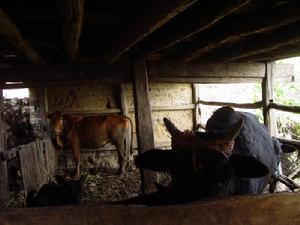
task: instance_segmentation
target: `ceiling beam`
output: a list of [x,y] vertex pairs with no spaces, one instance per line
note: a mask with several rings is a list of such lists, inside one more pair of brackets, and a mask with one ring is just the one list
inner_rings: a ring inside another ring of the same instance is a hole
[[157,51],[163,49],[167,48],[211,26],[215,23],[229,14],[239,9],[250,2],[250,0],[227,0],[223,1],[215,0],[207,0],[205,1],[200,1],[196,3],[191,7],[178,16],[172,21],[168,24],[156,32],[150,37],[150,41],[146,45],[146,46],[142,52],[144,54],[149,54]]
[[58,3],[60,9],[62,20],[62,36],[64,51],[65,56],[70,63],[74,63],[76,60],[79,47],[80,38],[82,30],[83,21],[84,15],[84,0],[59,0]]
[[[38,82],[42,83],[53,82],[59,82],[63,81],[70,84],[75,81],[99,80],[103,80],[103,82],[113,82],[117,83],[122,82],[133,82],[133,74],[132,65],[127,62],[116,62],[116,63],[107,65],[107,64],[94,63],[86,64],[53,64],[46,66],[30,66],[26,65],[20,66],[10,69],[0,69],[0,83],[4,84],[6,82]],[[186,83],[197,80],[197,78],[209,79],[214,78],[219,79],[225,77],[236,79],[241,77],[246,78],[263,78],[264,74],[264,63],[254,63],[250,64],[246,63],[237,63],[227,64],[221,63],[215,64],[207,63],[199,64],[172,62],[147,62],[147,67],[150,81],[160,81],[177,82],[173,80]]]
[[38,52],[32,48],[30,44],[22,35],[14,23],[10,19],[2,9],[0,7],[0,34],[4,36],[14,47],[20,51],[35,64],[43,64],[43,62]]
[[285,58],[289,58],[293,57],[300,56],[300,40],[299,42],[289,45],[285,46],[270,50],[270,51],[260,53],[244,57],[237,60],[235,61],[244,62],[258,62],[269,61],[273,61]]
[[296,21],[300,19],[300,1],[290,1],[286,3],[272,8],[265,12],[258,15],[254,15],[245,22],[244,23],[240,23],[235,26],[229,21],[230,24],[228,26],[224,26],[224,24],[216,25],[214,28],[207,32],[200,33],[197,38],[188,43],[180,49],[176,51],[174,55],[176,59],[182,60],[191,61],[198,59],[202,55],[212,51],[217,48],[221,46],[229,43],[233,43],[241,40],[251,35],[270,31],[277,28],[288,24]]
[[197,0],[167,0],[163,1],[157,0],[149,0],[140,5],[140,7],[125,23],[121,25],[119,31],[117,32],[115,37],[109,45],[107,51],[103,53],[103,59],[109,62],[115,61],[120,55],[128,50],[136,43],[143,39],[157,29],[163,25],[178,14],[185,10],[188,7]]
[[[132,65],[126,62],[120,62],[110,65],[97,63],[93,64],[54,64],[43,67],[25,65],[12,68],[0,69],[0,87],[8,88],[29,87],[43,87],[72,86],[87,85],[91,83],[109,83],[118,84],[122,83],[133,82],[134,74]],[[150,82],[186,83],[223,83],[246,82],[261,82],[264,76],[265,68],[265,63],[205,63],[199,64],[171,62],[151,62],[147,61],[147,69]],[[284,76],[284,74],[291,74],[292,68],[284,64],[277,64],[275,72],[276,76]],[[13,82],[8,84],[5,82]]]
[[208,57],[214,61],[230,62],[237,60],[241,58],[261,53],[265,52],[281,47],[289,45],[296,43],[300,41],[300,21],[280,28],[272,32],[268,33],[264,35],[256,36],[252,37],[238,43],[226,48],[220,49],[215,53],[213,53]]

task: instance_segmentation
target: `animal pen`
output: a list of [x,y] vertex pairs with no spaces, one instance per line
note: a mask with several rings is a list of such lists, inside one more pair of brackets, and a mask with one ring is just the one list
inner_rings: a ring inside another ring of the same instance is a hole
[[[169,117],[181,129],[196,130],[198,123],[198,114],[199,104],[208,105],[231,106],[241,108],[262,108],[264,121],[271,135],[275,135],[274,109],[300,114],[300,107],[281,105],[273,101],[273,82],[276,77],[287,77],[293,73],[293,66],[288,64],[276,64],[274,60],[300,55],[300,2],[293,0],[287,1],[231,0],[219,2],[215,0],[203,1],[189,0],[156,2],[132,0],[97,1],[87,0],[41,1],[2,0],[0,4],[0,89],[29,88],[33,94],[32,104],[36,115],[46,127],[45,113],[57,110],[76,115],[108,115],[114,113],[126,115],[133,121],[134,133],[134,146],[140,154],[154,148],[170,147],[171,142],[163,124],[163,117]],[[6,144],[6,133],[3,116],[3,96],[1,96],[0,109],[1,114],[0,125],[0,224],[119,224],[275,224],[294,225],[299,223],[299,211],[300,195],[296,193],[282,193],[248,196],[239,196],[172,206],[146,207],[130,205],[121,205],[100,204],[58,207],[3,209],[10,203],[9,194],[7,161],[17,158],[20,163],[24,196],[32,189],[37,189],[52,179],[57,167],[57,152],[46,130],[36,141],[7,149]],[[262,100],[254,103],[216,102],[204,101],[198,95],[196,83],[242,83],[250,83],[259,82],[262,86]],[[155,191],[156,174],[144,169],[141,173],[141,190],[146,193]],[[299,141],[280,139],[281,143],[288,143],[300,149]],[[293,181],[285,179],[286,184],[293,188]]]

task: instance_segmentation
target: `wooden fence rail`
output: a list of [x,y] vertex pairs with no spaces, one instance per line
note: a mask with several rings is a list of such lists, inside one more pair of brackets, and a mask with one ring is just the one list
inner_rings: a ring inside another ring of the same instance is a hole
[[55,207],[27,208],[13,209],[0,213],[0,224],[9,225],[48,225],[95,224],[118,225],[132,224],[130,225],[138,225],[142,224],[149,225],[219,225],[293,225],[300,224],[300,193],[282,193],[280,194],[273,194],[250,196],[234,197],[206,202],[199,202],[187,204],[168,206],[144,207],[133,205],[113,205],[115,206],[101,204],[95,205],[83,205],[77,206]]

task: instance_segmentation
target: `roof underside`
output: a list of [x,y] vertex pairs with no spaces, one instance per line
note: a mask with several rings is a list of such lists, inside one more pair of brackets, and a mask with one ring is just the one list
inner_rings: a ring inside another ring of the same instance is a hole
[[104,1],[86,0],[67,0],[63,1],[43,0],[0,0],[0,70],[26,64],[37,64],[44,65],[68,63],[111,63],[117,61],[127,61],[136,56],[145,56],[147,60],[156,61],[169,60],[199,62],[223,62],[228,63],[235,62],[257,62],[268,61],[300,55],[300,0],[294,0],[188,0],[168,0],[162,1],[152,0],[108,0]]

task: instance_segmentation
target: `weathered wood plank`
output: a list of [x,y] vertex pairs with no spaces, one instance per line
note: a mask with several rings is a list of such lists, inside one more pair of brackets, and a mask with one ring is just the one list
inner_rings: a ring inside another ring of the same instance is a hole
[[69,62],[73,63],[76,61],[77,53],[79,49],[79,43],[82,30],[83,21],[84,15],[84,0],[61,0],[59,1],[58,1],[62,19],[62,37],[64,49],[64,53],[66,57]]
[[15,48],[19,50],[33,62],[33,63],[38,64],[43,64],[43,62],[38,52],[33,49],[27,40],[24,39],[24,38],[16,26],[10,19],[3,10],[4,9],[0,8],[0,34],[6,38]]
[[250,37],[237,43],[233,46],[221,49],[210,57],[214,60],[225,62],[231,62],[239,59],[245,57],[269,51],[278,48],[296,43],[300,41],[300,30],[297,28],[300,26],[300,22],[296,22],[280,28],[273,31],[269,33],[256,37]]
[[108,50],[103,54],[103,58],[108,61],[111,62],[115,61],[122,53],[126,51],[132,46],[136,43],[144,38],[163,25],[178,14],[197,1],[195,0],[168,0],[164,1],[154,0],[149,0],[140,5],[140,7],[132,16],[121,26],[119,31],[116,34],[115,38],[109,46]]
[[[8,201],[9,196],[8,183],[8,178],[7,163],[0,158],[0,211],[3,207],[4,208]],[[5,145],[5,133],[3,121],[3,91],[4,90],[0,89],[0,155],[1,157],[2,153],[6,152]]]
[[197,100],[196,104],[210,105],[213,106],[229,106],[238,108],[251,109],[257,109],[263,107],[263,103],[262,101],[253,103],[242,103],[224,102],[218,102],[199,100],[201,99]]
[[191,63],[182,63],[177,62],[161,63],[156,63],[148,62],[148,68],[149,78],[152,82],[153,77],[159,79],[166,78],[226,78],[263,78],[264,74],[264,63],[250,64],[244,63],[236,64],[208,63],[201,63],[197,64]]
[[[20,66],[16,68],[8,70],[0,70],[0,87],[13,88],[25,86],[36,87],[67,86],[74,86],[87,84],[91,82],[122,83],[133,81],[133,72],[131,66],[126,63],[116,63],[112,65],[96,64],[81,64],[69,65],[55,64],[44,67]],[[255,82],[261,80],[264,76],[264,63],[202,63],[196,64],[192,63],[172,62],[155,62],[147,62],[149,78],[150,82],[180,82],[185,83],[234,82],[238,82],[250,80]],[[288,66],[279,73],[284,73],[291,70]],[[23,83],[4,84],[7,82],[18,82],[22,81]]]
[[229,14],[237,10],[241,7],[247,4],[251,0],[228,0],[224,1],[214,0],[209,1],[200,1],[196,3],[191,7],[175,18],[171,23],[166,25],[162,29],[155,33],[154,32],[154,37],[151,37],[151,41],[147,43],[146,47],[143,48],[143,54],[149,54],[157,51],[171,46],[211,26]]
[[53,180],[53,175],[57,166],[57,158],[56,151],[51,142],[50,137],[45,140],[39,140],[35,141],[23,146],[18,152],[19,157],[20,161],[21,171],[23,184],[25,192],[25,197],[29,191],[34,190],[38,190],[42,184],[47,183],[51,180]]
[[[150,149],[154,149],[154,139],[152,119],[150,105],[149,96],[149,92],[148,77],[145,59],[141,57],[140,59],[136,59],[134,63],[135,77],[133,88],[134,101],[135,113],[136,126],[137,136],[138,150],[140,154]],[[147,193],[155,190],[154,184],[155,178],[153,177],[155,173],[150,172],[145,170],[141,172],[142,184],[142,191]]]
[[262,93],[263,111],[264,123],[267,127],[269,131],[272,136],[276,136],[277,134],[277,127],[274,112],[274,111],[267,106],[273,101],[273,85],[274,67],[274,63],[266,63],[265,66],[265,76],[262,83]]
[[275,61],[279,59],[296,57],[299,56],[300,48],[300,42],[297,42],[290,45],[284,46],[264,52],[255,54],[249,56],[243,57],[235,61],[240,62],[258,62],[271,61]]
[[121,63],[110,65],[100,64],[76,64],[72,65],[62,64],[57,64],[46,66],[27,66],[29,65],[19,66],[17,68],[9,70],[0,70],[0,82],[2,83],[10,81],[12,82],[27,81],[33,81],[35,82],[40,81],[43,83],[59,81],[67,81],[72,85],[73,81],[76,81],[78,85],[78,81],[84,82],[86,80],[92,79],[104,80],[114,82],[120,81],[125,82],[129,81],[132,75],[130,65],[127,63]]
[[191,61],[197,59],[203,54],[211,51],[225,44],[232,43],[241,40],[254,34],[258,34],[276,29],[280,27],[296,21],[300,19],[300,2],[296,1],[289,1],[274,7],[269,10],[254,16],[244,23],[241,23],[235,26],[229,21],[229,26],[227,27],[221,24],[208,32],[204,32],[199,37],[188,44],[182,49],[176,53],[176,58],[183,60]]
[[29,145],[25,145],[18,151],[20,162],[23,185],[25,192],[25,197],[29,191],[34,190],[38,190],[40,186],[39,173],[37,165],[38,161],[37,159],[36,152],[32,147],[30,143]]
[[13,209],[0,213],[0,221],[6,225],[52,225],[61,224],[65,225],[78,224],[91,224],[124,225],[126,224],[137,225],[143,224],[148,225],[172,225],[176,224],[185,225],[246,225],[265,225],[269,224],[276,225],[293,225],[300,224],[300,207],[296,207],[300,204],[300,193],[282,193],[280,194],[274,194],[237,197],[200,203],[185,204],[172,206],[146,207],[122,205],[116,205],[112,206],[106,205],[102,205],[58,207],[26,208]]
[[52,179],[56,169],[57,169],[58,165],[58,155],[55,148],[52,143],[51,139],[49,138],[48,138],[43,141],[43,150],[45,157],[46,172],[47,176],[46,177],[46,181],[50,180]]
[[270,109],[275,109],[288,112],[296,113],[300,114],[300,107],[298,106],[287,106],[279,104],[273,103],[269,103],[269,105],[267,107]]

